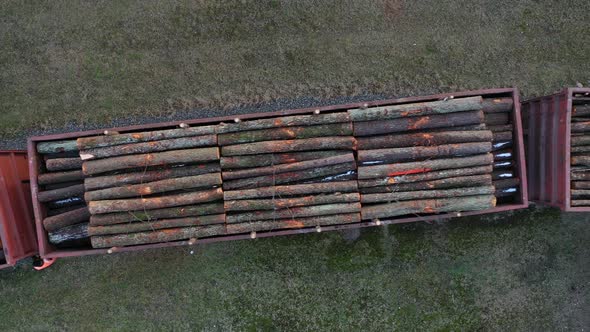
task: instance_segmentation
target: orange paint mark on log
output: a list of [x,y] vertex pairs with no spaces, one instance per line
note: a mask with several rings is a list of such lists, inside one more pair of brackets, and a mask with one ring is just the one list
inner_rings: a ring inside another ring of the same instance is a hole
[[281,126],[283,123],[282,119],[278,118],[274,120],[274,125],[277,126]]
[[430,117],[421,117],[420,119],[411,123],[410,124],[408,128],[409,130],[413,130],[418,129],[422,126],[430,122]]
[[286,222],[287,226],[291,228],[301,228],[305,226],[306,225],[302,222],[294,220],[290,220]]
[[141,139],[143,136],[143,134],[139,133],[135,133],[137,134],[132,134],[132,137],[135,139]]
[[434,213],[436,212],[435,209],[431,208],[433,207],[427,206],[424,208],[424,212],[429,213]]
[[420,135],[425,139],[432,139],[433,137],[433,135],[431,134],[425,133]]
[[424,173],[432,170],[428,168],[419,168],[421,169],[416,169],[404,171],[394,172],[388,174],[388,177],[393,177],[398,176],[411,174]]

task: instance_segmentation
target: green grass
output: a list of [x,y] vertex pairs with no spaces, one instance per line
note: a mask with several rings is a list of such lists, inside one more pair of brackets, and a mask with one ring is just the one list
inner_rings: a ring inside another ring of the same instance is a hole
[[583,0],[470,1],[334,0],[312,1],[249,0],[239,1],[140,1],[98,2],[60,0],[56,1],[4,1],[0,3],[0,136],[14,135],[30,129],[61,128],[65,123],[109,125],[115,118],[151,115],[166,116],[180,110],[199,108],[226,108],[284,98],[311,96],[326,98],[364,93],[382,93],[401,96],[486,87],[519,86],[526,96],[550,92],[565,86],[588,81],[590,42],[588,16],[590,2]]
[[30,266],[0,273],[0,330],[221,330],[418,330],[580,330],[590,324],[590,219],[583,214],[561,214],[554,210],[531,210],[480,218],[465,218],[435,225],[417,224],[366,229],[357,241],[347,242],[337,233],[314,234],[197,246],[192,256],[189,247],[105,256],[64,259],[42,272],[31,272]]

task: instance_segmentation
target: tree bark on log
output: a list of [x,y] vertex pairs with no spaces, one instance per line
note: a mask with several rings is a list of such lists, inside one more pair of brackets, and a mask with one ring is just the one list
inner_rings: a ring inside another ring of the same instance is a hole
[[505,125],[506,125],[510,123],[510,114],[508,113],[486,113],[485,116],[485,124],[490,126]]
[[513,158],[513,153],[511,149],[504,149],[506,150],[495,151],[493,152],[494,160],[495,161],[512,160]]
[[474,211],[485,210],[495,207],[496,203],[496,198],[492,195],[481,195],[477,196],[471,196],[456,198],[435,199],[408,201],[393,203],[389,203],[365,206],[362,209],[361,215],[363,220],[370,220],[378,218],[384,218],[400,216],[411,214],[420,214],[424,213],[429,214],[447,212]]
[[401,192],[366,194],[361,194],[361,203],[365,204],[368,203],[394,202],[421,199],[446,198],[481,195],[494,194],[495,190],[493,186],[489,185],[489,186],[458,188],[438,190],[429,190],[419,191]]
[[250,200],[238,200],[226,201],[224,202],[225,210],[229,212],[238,211],[274,210],[278,210],[295,207],[317,205],[339,203],[343,203],[356,202],[360,201],[360,197],[358,193],[337,193],[333,194],[319,195],[301,197],[287,198],[270,198]]
[[81,223],[59,229],[48,233],[48,238],[50,243],[57,245],[69,242],[81,240],[89,237],[88,230],[88,223]]
[[505,170],[495,170],[492,174],[492,179],[494,180],[498,180],[511,178],[515,177],[515,174],[513,170],[511,169],[507,169]]
[[224,225],[209,225],[207,226],[187,227],[152,231],[127,234],[96,236],[91,237],[92,248],[105,248],[129,246],[135,245],[157,243],[167,242],[214,236],[226,234]]
[[308,179],[296,182],[293,184],[301,184],[322,183],[330,182],[345,181],[356,180],[357,178],[356,171],[354,170],[348,170],[348,171],[333,175],[326,176],[317,178]]
[[135,155],[123,156],[104,159],[85,161],[82,166],[84,174],[91,175],[122,169],[137,168],[153,166],[159,166],[175,164],[199,162],[207,162],[219,159],[219,151],[217,147],[202,148],[181,150]]
[[244,212],[237,214],[231,214],[226,216],[226,221],[228,224],[245,222],[269,220],[305,217],[321,216],[326,215],[337,215],[347,213],[359,213],[362,205],[358,202],[353,203],[342,203],[318,205],[295,207],[289,208],[282,210],[270,210],[260,211]]
[[322,150],[353,150],[355,146],[355,138],[348,136],[336,136],[332,137],[324,137],[303,139],[287,140],[272,141],[254,142],[254,143],[225,146],[220,149],[223,156],[250,155],[254,155],[268,153],[277,153],[301,151]]
[[586,198],[590,197],[590,190],[582,189],[572,189],[571,192],[571,196],[573,199],[582,198]]
[[86,137],[78,138],[77,143],[78,149],[81,150],[126,144],[163,140],[168,139],[187,137],[207,135],[215,134],[215,126],[203,126],[199,127],[194,127],[174,129],[132,133]]
[[590,145],[590,136],[582,135],[584,136],[572,136],[571,139],[571,145],[574,146],[583,146]]
[[64,140],[60,141],[56,141],[38,142],[36,146],[38,153],[43,154],[50,154],[66,152],[74,151],[78,151],[77,145],[75,140]]
[[207,174],[169,179],[139,184],[103,189],[95,191],[87,191],[84,196],[86,201],[93,201],[144,196],[171,191],[186,189],[201,189],[210,188],[217,185],[221,185],[222,181],[220,172]]
[[574,133],[589,132],[590,130],[590,122],[577,122],[575,123],[571,123],[571,132]]
[[365,109],[351,109],[348,112],[352,121],[367,121],[393,119],[421,116],[444,114],[477,110],[482,110],[482,99],[480,95],[475,97],[471,97],[452,99],[437,101],[385,106],[377,107],[373,107]]
[[397,184],[385,186],[371,187],[365,187],[360,189],[361,194],[388,193],[415,191],[452,188],[459,188],[492,185],[492,178],[490,174],[484,174],[482,175],[475,175],[471,176],[447,178],[428,181]]
[[520,183],[520,179],[518,178],[508,178],[510,179],[505,179],[494,181],[493,180],[493,184],[496,189],[503,189],[507,188],[518,187]]
[[359,137],[357,140],[357,150],[364,150],[390,148],[397,148],[423,146],[432,146],[448,144],[468,143],[475,142],[488,142],[492,140],[492,133],[489,131],[441,131],[443,132],[419,133],[414,133],[390,135]]
[[46,204],[48,209],[60,209],[70,207],[77,205],[85,204],[85,202],[81,196],[83,195],[79,196],[73,197],[69,197],[65,199],[49,202]]
[[348,154],[337,156],[311,160],[287,164],[281,164],[274,166],[247,169],[232,171],[223,171],[223,180],[230,180],[253,177],[276,174],[288,172],[293,172],[303,170],[329,166],[338,164],[354,162],[355,159],[353,153],[348,153]]
[[572,111],[572,116],[576,117],[579,116],[590,116],[590,106],[588,105],[574,105]]
[[196,217],[165,219],[154,221],[145,221],[104,226],[91,226],[87,229],[90,236],[107,235],[124,234],[173,228],[210,225],[217,224],[225,224],[225,214],[219,214],[217,215],[208,215]]
[[424,173],[402,175],[391,177],[379,178],[363,180],[358,180],[359,188],[364,188],[393,185],[398,184],[419,182],[436,180],[440,179],[460,177],[492,173],[493,168],[490,164],[485,166],[471,167],[465,168],[449,169]]
[[165,196],[148,198],[132,199],[106,200],[89,202],[88,205],[91,214],[101,214],[115,212],[159,209],[169,207],[195,204],[209,202],[223,198],[223,193],[220,187],[212,190],[194,192]]
[[494,142],[505,141],[512,141],[513,139],[513,135],[512,131],[505,131],[501,132],[494,132],[493,135],[493,140]]
[[481,123],[477,124],[468,125],[460,126],[446,127],[427,129],[421,130],[421,132],[430,133],[440,132],[453,131],[479,131],[488,130],[488,129],[484,123]]
[[572,189],[590,189],[590,181],[572,181]]
[[269,197],[276,197],[280,198],[288,196],[303,195],[330,193],[343,193],[356,192],[358,188],[356,181],[345,181],[341,182],[323,183],[279,186],[264,187],[253,189],[230,191],[224,191],[224,198],[226,201],[246,199],[251,199]]
[[513,125],[509,124],[507,125],[486,125],[487,129],[493,132],[494,133],[501,132],[512,131],[513,129]]
[[146,142],[121,145],[112,146],[82,150],[80,152],[80,159],[85,160],[107,158],[124,155],[149,153],[190,148],[213,146],[217,144],[217,135],[205,135],[203,136],[194,136]]
[[492,154],[488,153],[487,154],[465,157],[430,160],[426,161],[402,163],[370,166],[362,166],[358,168],[358,179],[367,179],[385,177],[392,177],[400,175],[419,173],[423,173],[443,169],[462,168],[474,166],[482,166],[492,164],[493,160]]
[[570,176],[572,181],[576,180],[583,181],[590,181],[590,172],[586,172],[572,171]]
[[572,199],[571,202],[571,206],[590,206],[590,200],[580,200]]
[[61,207],[63,208],[52,209],[48,209],[47,212],[47,217],[55,216],[78,209],[85,207],[86,207],[85,203],[83,204],[79,204],[71,206]]
[[85,188],[88,191],[102,189],[124,185],[137,184],[182,177],[193,176],[204,174],[215,173],[221,172],[220,165],[214,162],[213,163],[189,165],[183,166],[143,172],[127,173],[111,175],[92,177],[85,178],[84,182]]
[[514,103],[512,97],[505,97],[501,98],[484,98],[483,100],[482,107],[483,111],[487,113],[510,112],[512,111]]
[[81,181],[69,181],[71,182],[66,182],[51,184],[43,185],[43,191],[46,191],[58,189],[69,187],[81,184],[83,184],[83,182]]
[[358,161],[365,163],[370,162],[389,163],[404,162],[416,160],[420,160],[435,157],[439,158],[444,157],[452,157],[472,155],[486,153],[492,151],[492,146],[490,142],[478,142],[476,143],[465,143],[440,145],[436,146],[397,148],[390,148],[358,151]]
[[404,132],[408,131],[459,126],[478,124],[483,123],[484,115],[482,111],[468,111],[464,112],[428,116],[403,118],[387,120],[381,120],[358,122],[354,122],[354,136],[369,136],[399,132]]
[[226,234],[234,234],[276,230],[283,229],[312,227],[354,223],[361,222],[360,213],[351,213],[349,214],[343,214],[326,216],[322,216],[302,218],[294,218],[288,219],[260,221],[246,223],[226,224]]
[[249,131],[243,131],[224,134],[220,134],[218,138],[219,144],[221,146],[264,141],[299,139],[329,136],[352,136],[352,122],[347,123],[338,123],[315,126],[303,126],[287,127],[273,128]]
[[216,202],[214,203],[209,203],[194,205],[183,206],[150,210],[129,211],[95,215],[90,216],[90,225],[95,226],[104,226],[132,222],[140,222],[157,220],[162,219],[181,218],[217,214],[222,214],[225,212],[224,207],[222,202]]
[[76,170],[72,171],[68,171],[49,173],[39,174],[38,179],[38,185],[45,185],[52,184],[61,183],[80,180],[84,179],[84,173],[80,170]]
[[338,123],[346,123],[350,122],[350,116],[346,113],[332,113],[330,114],[286,116],[255,120],[244,121],[236,123],[222,124],[217,128],[217,132],[221,134],[233,132],[283,127],[320,125]]
[[500,169],[511,168],[515,165],[514,164],[513,160],[506,160],[504,161],[494,161],[493,166],[494,169]]
[[572,156],[571,159],[571,165],[575,165],[590,166],[590,156]]
[[38,193],[37,198],[39,202],[45,202],[56,201],[64,199],[71,197],[76,197],[80,196],[84,194],[84,184],[79,184],[73,186],[57,189],[47,191],[43,191]]
[[49,171],[64,171],[78,169],[82,168],[83,161],[79,158],[61,158],[57,159],[50,159],[46,161],[46,169]]
[[496,197],[499,198],[504,198],[508,197],[513,196],[518,192],[518,187],[510,187],[508,188],[500,188],[496,189],[495,194]]
[[45,218],[43,221],[43,224],[46,231],[52,232],[64,227],[88,221],[90,217],[89,211],[87,207],[83,207],[78,209],[61,214]]
[[512,148],[513,144],[513,142],[511,141],[504,141],[500,142],[497,142],[493,143],[492,147],[492,151],[496,152],[496,151],[509,149]]
[[571,147],[571,153],[583,153],[590,152],[590,146],[575,146]]
[[309,151],[289,153],[253,155],[241,156],[221,157],[220,162],[221,166],[224,170],[229,169],[236,169],[256,167],[261,167],[305,161],[343,155],[349,153],[349,151],[343,150],[326,150],[322,151]]
[[299,171],[274,174],[257,177],[224,181],[223,188],[225,190],[250,189],[260,187],[291,183],[310,179],[319,178],[331,175],[337,175],[346,172],[355,170],[356,166],[356,162],[351,162],[304,170]]

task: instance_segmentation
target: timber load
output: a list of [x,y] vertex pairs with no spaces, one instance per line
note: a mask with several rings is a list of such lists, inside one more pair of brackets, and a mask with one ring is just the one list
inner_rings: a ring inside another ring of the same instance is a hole
[[234,234],[290,228],[317,227],[328,225],[360,222],[360,199],[356,178],[355,142],[352,124],[347,113],[334,113],[288,116],[224,124],[219,127],[218,141],[220,146],[227,234]]
[[570,140],[571,146],[570,151],[571,171],[570,176],[571,182],[570,187],[571,207],[590,207],[590,103],[586,102],[577,102],[572,105],[571,120],[571,136]]
[[496,206],[495,190],[493,183],[493,132],[487,129],[485,108],[493,109],[492,114],[503,114],[497,105],[490,107],[478,96],[421,103],[354,109],[348,111],[354,126],[354,134],[357,140],[358,182],[362,206],[362,219],[367,220],[438,213],[485,210]]

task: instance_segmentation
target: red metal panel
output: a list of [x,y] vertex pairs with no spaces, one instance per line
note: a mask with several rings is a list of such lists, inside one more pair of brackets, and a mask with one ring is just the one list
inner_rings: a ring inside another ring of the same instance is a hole
[[[490,89],[441,94],[421,97],[414,97],[384,100],[329,106],[325,107],[290,110],[213,118],[198,119],[108,129],[122,133],[177,127],[181,123],[196,125],[216,124],[222,122],[231,122],[238,118],[242,120],[260,119],[279,116],[303,114],[313,114],[314,110],[319,110],[323,113],[340,112],[353,108],[378,106],[419,102],[433,101],[451,97],[464,97],[481,95],[485,97],[513,97],[514,105],[512,116],[514,126],[515,144],[516,166],[521,182],[516,202],[509,204],[501,204],[494,208],[482,211],[467,212],[459,214],[455,213],[401,218],[322,227],[321,231],[328,231],[421,221],[430,221],[462,216],[477,215],[526,208],[528,204],[527,181],[524,150],[523,133],[520,110],[519,94],[517,88],[504,88],[500,89]],[[47,239],[47,235],[42,225],[42,221],[46,214],[45,208],[36,199],[38,192],[37,176],[39,172],[40,158],[36,151],[36,143],[43,141],[59,140],[103,134],[104,130],[93,130],[89,131],[51,135],[30,138],[28,143],[30,176],[37,233],[40,255],[44,258],[53,258],[77,256],[115,252],[133,251],[174,246],[189,245],[188,241],[181,241],[108,249],[59,250],[50,244]],[[265,237],[314,232],[318,231],[314,228],[257,232],[256,237]],[[208,243],[251,238],[249,234],[241,234],[201,239],[196,243]]]
[[[571,207],[571,180],[570,176],[571,168],[571,122],[572,106],[574,101],[586,101],[590,104],[590,88],[567,88],[561,91],[551,95],[534,98],[523,102],[524,118],[528,123],[527,138],[527,156],[528,172],[530,180],[528,184],[531,201],[541,204],[560,208],[565,211],[590,212],[590,207]],[[580,98],[578,94],[584,95]]]
[[29,186],[29,177],[26,151],[0,151],[0,235],[6,260],[5,264],[0,265],[0,268],[12,266],[19,260],[37,254],[37,244],[35,234],[30,191]]

